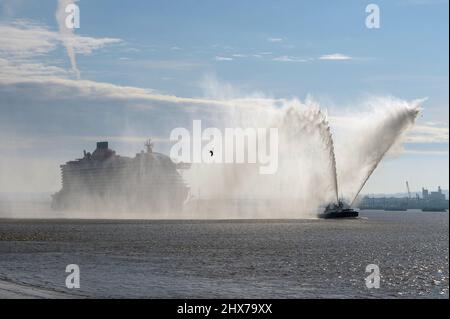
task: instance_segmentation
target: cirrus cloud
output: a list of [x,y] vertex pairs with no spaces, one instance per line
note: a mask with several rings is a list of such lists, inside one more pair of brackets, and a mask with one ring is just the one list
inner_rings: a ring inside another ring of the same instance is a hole
[[353,58],[347,55],[342,54],[338,53],[333,53],[335,54],[329,54],[323,55],[319,57],[319,60],[327,60],[336,61],[349,60],[353,59]]

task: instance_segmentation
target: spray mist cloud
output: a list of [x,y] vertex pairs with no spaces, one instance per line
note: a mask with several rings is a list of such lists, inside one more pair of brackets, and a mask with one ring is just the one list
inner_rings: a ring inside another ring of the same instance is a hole
[[[356,198],[373,172],[389,150],[395,145],[401,142],[406,131],[413,125],[423,100],[410,102],[393,98],[369,98],[365,103],[369,106],[364,114],[357,110],[365,105],[359,106],[343,117],[328,117],[319,104],[310,97],[303,102],[297,99],[278,101],[272,105],[255,105],[243,107],[231,107],[220,120],[219,126],[252,127],[277,127],[279,131],[279,167],[276,174],[268,176],[260,176],[251,165],[194,165],[186,177],[192,187],[192,193],[196,198],[215,201],[214,208],[218,211],[218,203],[225,203],[227,199],[243,199],[259,201],[258,212],[264,211],[263,217],[274,218],[288,217],[293,218],[315,216],[317,209],[342,198],[350,203]],[[248,210],[255,212],[255,206]],[[225,212],[231,208],[225,207]]]

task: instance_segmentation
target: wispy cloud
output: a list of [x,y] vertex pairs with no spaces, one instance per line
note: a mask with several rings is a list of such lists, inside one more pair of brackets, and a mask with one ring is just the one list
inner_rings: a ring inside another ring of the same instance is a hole
[[230,57],[219,56],[215,56],[214,59],[216,61],[233,61],[234,59]]
[[428,125],[424,124],[425,125],[415,125],[411,131],[406,138],[406,142],[411,143],[449,143],[449,127],[441,127],[432,125]]
[[125,62],[128,66],[141,68],[144,69],[152,69],[156,70],[158,69],[165,70],[169,70],[182,71],[191,70],[202,66],[202,64],[198,62],[194,61],[174,60],[130,60]]
[[12,60],[5,59],[0,57],[0,81],[13,81],[28,78],[37,78],[50,77],[52,76],[65,78],[69,76],[69,72],[65,69],[60,67],[48,65],[42,63],[34,62],[20,62]]
[[[159,103],[182,104],[187,110],[191,107],[211,106],[250,105],[254,103],[274,103],[274,100],[266,99],[245,99],[224,101],[211,99],[184,98],[172,95],[161,94],[152,90],[134,87],[122,86],[106,83],[85,80],[73,81],[70,77],[70,71],[61,67],[44,63],[39,58],[55,50],[57,46],[61,44],[61,33],[49,30],[46,26],[35,24],[29,21],[16,21],[9,24],[0,24],[0,85],[6,90],[16,90],[19,97],[23,96],[24,92],[41,92],[39,99],[59,99],[63,96],[91,100],[111,100],[122,101],[136,106],[143,109],[153,109],[153,102]],[[448,143],[449,137],[448,127],[438,127],[429,124],[416,125],[406,138],[407,143]],[[120,39],[85,37],[87,36],[74,35],[71,39],[75,52],[86,54],[110,44],[120,42]],[[150,69],[190,69],[199,66],[195,62],[170,60],[154,61],[129,61],[121,59],[124,63]],[[278,62],[305,62],[311,60],[293,56],[281,55],[271,59]],[[347,60],[352,58],[338,53],[320,56],[320,60]],[[232,61],[236,58],[247,56],[238,52],[230,56],[218,55],[213,58],[217,61]],[[268,56],[261,53],[253,56],[261,59]]]
[[103,48],[107,45],[121,42],[121,39],[111,38],[96,38],[78,35],[74,35],[66,38],[65,36],[50,30],[45,26],[30,21],[22,20],[16,20],[8,24],[0,23],[0,41],[2,44],[0,47],[0,54],[10,56],[16,58],[25,58],[35,56],[40,56],[48,53],[54,50],[65,41],[69,43],[76,53],[85,54],[90,54],[95,50]]
[[137,53],[141,52],[141,50],[137,48],[131,47],[125,47],[124,49],[123,47],[123,52],[132,53]]
[[[217,106],[226,107],[232,105],[251,105],[264,102],[257,99],[235,100],[222,101],[207,99],[185,98],[156,92],[152,90],[136,87],[116,85],[109,83],[86,80],[75,80],[70,75],[70,71],[58,66],[47,64],[42,57],[55,50],[61,43],[61,35],[45,26],[35,24],[29,21],[17,21],[11,24],[0,24],[0,86],[0,98],[3,93],[14,94],[15,97],[33,100],[50,101],[65,99],[82,103],[89,101],[114,101],[120,103],[139,105],[148,105],[152,103],[183,105],[187,112],[192,108],[204,106]],[[166,60],[150,61],[133,61],[121,59],[122,63],[126,63],[140,68],[157,69],[173,69],[180,70],[198,67],[198,63],[187,61]],[[74,35],[72,39],[74,43],[74,49],[84,54],[88,54],[104,45],[120,41],[120,39],[96,38]],[[216,56],[217,61],[232,61],[232,57]]]
[[430,156],[428,155],[443,156],[447,156],[449,155],[449,151],[447,150],[409,150],[405,149],[401,151],[405,154],[418,155]]
[[283,40],[283,38],[275,37],[270,37],[266,40],[269,42],[273,43],[282,42]]
[[58,34],[49,30],[44,26],[23,20],[17,20],[9,24],[4,24],[0,23],[0,40],[1,44],[0,49],[0,55],[12,58],[19,59],[27,58],[33,56],[37,56],[45,54],[55,49],[60,38]]
[[[110,38],[96,38],[78,35],[68,36],[51,30],[47,27],[27,20],[16,20],[8,24],[0,23],[0,59],[4,59],[2,63],[3,68],[21,64],[17,73],[23,74],[26,69],[31,67],[35,72],[37,66],[39,65],[41,69],[47,68],[47,71],[51,69],[55,70],[55,67],[47,67],[40,62],[36,62],[35,60],[53,51],[59,46],[63,44],[70,47],[73,52],[85,55],[92,53],[95,50],[100,49],[110,44],[122,42],[120,39]],[[72,70],[76,72],[74,68],[72,63]]]
[[306,59],[290,56],[289,56],[283,55],[285,56],[280,56],[273,58],[273,61],[284,62],[305,62],[309,61]]
[[[403,140],[405,143],[412,144],[442,144],[449,143],[449,127],[432,125],[428,123],[429,124],[416,124],[410,129],[406,135]],[[336,128],[343,128],[358,125],[359,119],[358,117],[352,116],[338,115],[340,116],[330,116],[330,120]]]
[[319,60],[330,60],[334,61],[349,60],[353,59],[353,58],[347,55],[342,54],[338,53],[333,53],[335,54],[329,54],[323,55],[319,57]]

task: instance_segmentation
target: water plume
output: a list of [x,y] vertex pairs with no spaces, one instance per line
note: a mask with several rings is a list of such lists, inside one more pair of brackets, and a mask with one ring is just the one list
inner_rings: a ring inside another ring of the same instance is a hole
[[[333,139],[327,115],[320,109],[319,104],[310,98],[307,98],[303,107],[290,107],[286,110],[281,111],[285,112],[284,121],[281,128],[288,131],[288,133],[292,139],[288,143],[293,148],[298,148],[298,145],[292,145],[298,142],[300,142],[298,134],[302,136],[302,143],[307,144],[313,142],[314,136],[315,134],[319,139],[319,143],[312,143],[327,154],[323,158],[327,165],[326,165],[331,183],[331,192],[335,194],[336,201],[338,201],[338,183]],[[294,131],[297,137],[292,134]]]
[[413,125],[420,110],[420,106],[425,100],[417,100],[409,102],[391,97],[374,97],[364,102],[365,112],[357,112],[352,109],[352,114],[342,117],[336,117],[335,119],[339,134],[337,138],[338,144],[338,171],[340,187],[344,192],[345,197],[350,203],[354,204],[359,194],[376,168],[389,151],[393,150],[395,146],[400,144],[405,134]]
[[[231,210],[238,210],[242,212],[241,218],[249,215],[268,218],[279,218],[284,217],[293,218],[315,216],[318,207],[338,200],[338,189],[333,140],[327,115],[320,109],[319,104],[311,98],[307,98],[304,102],[294,99],[263,106],[256,104],[242,108],[238,106],[230,110],[210,125],[217,127],[266,128],[277,127],[279,132],[278,155],[278,171],[272,175],[259,175],[255,164],[196,164],[186,175],[195,198],[201,201],[210,201],[214,208],[206,207],[203,216],[209,209],[211,215],[217,216],[214,212],[223,211],[222,216],[229,216]],[[249,206],[239,208],[227,206],[234,199]],[[246,148],[247,154],[255,149]],[[194,205],[194,210],[199,208]]]
[[[242,198],[259,201],[258,213],[262,212],[264,217],[278,218],[283,217],[298,218],[311,216],[317,214],[318,208],[341,199],[353,204],[358,195],[380,162],[393,146],[400,143],[404,134],[413,124],[423,100],[410,102],[393,98],[378,97],[370,98],[362,105],[368,110],[364,113],[355,110],[361,109],[361,105],[342,116],[329,116],[318,103],[308,96],[303,103],[299,99],[279,100],[271,104],[235,106],[223,113],[213,126],[224,127],[277,127],[279,131],[279,164],[277,173],[271,176],[262,176],[257,174],[250,165],[241,165],[215,166],[200,164],[196,165],[187,177],[196,196],[204,200],[217,200],[214,207],[218,212],[220,206],[228,200]],[[223,211],[228,213],[236,208],[224,207]],[[248,211],[256,212],[254,205]]]

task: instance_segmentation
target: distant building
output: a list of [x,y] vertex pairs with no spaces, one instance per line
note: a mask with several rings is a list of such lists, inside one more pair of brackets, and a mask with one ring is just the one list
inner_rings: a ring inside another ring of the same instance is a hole
[[440,186],[439,186],[437,191],[429,191],[428,189],[422,188],[422,198],[420,198],[418,194],[416,197],[374,197],[366,196],[361,199],[359,206],[360,209],[393,210],[402,210],[404,211],[408,209],[420,209],[424,211],[445,211],[449,206],[449,202],[442,190]]
[[429,195],[429,191],[426,189],[422,187],[422,197],[424,200],[428,200]]
[[432,190],[431,194],[427,189],[423,188],[422,189],[422,197],[424,200],[433,201],[444,201],[446,200],[446,196],[445,195],[442,191],[441,187],[439,185],[438,190],[438,191],[433,192]]
[[442,191],[440,186],[439,186],[437,191],[433,192],[433,191],[429,193],[428,190],[427,190],[423,188],[423,205],[422,210],[427,211],[441,211],[447,209],[448,209],[448,200],[446,200],[446,196],[445,195]]

